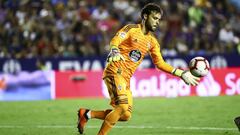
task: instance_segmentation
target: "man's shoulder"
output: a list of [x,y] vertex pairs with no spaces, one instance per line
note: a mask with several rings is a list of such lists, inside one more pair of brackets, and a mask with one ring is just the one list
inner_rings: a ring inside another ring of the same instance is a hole
[[134,28],[139,28],[139,25],[137,24],[128,24],[124,26],[123,29],[124,32],[127,32]]
[[150,37],[155,41],[157,41],[157,38],[154,32],[150,32]]
[[154,32],[150,32],[150,35],[152,43],[158,46],[160,46],[160,45],[157,38],[156,34]]

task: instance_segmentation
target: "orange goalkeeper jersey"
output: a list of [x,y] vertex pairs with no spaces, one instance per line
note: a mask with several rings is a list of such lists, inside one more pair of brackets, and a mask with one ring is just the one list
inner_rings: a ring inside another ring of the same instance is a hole
[[160,52],[160,46],[157,40],[152,33],[149,32],[148,34],[144,35],[141,29],[142,29],[141,24],[129,24],[124,27],[118,31],[116,35],[113,38],[110,43],[111,46],[116,46],[120,49],[120,54],[124,56],[125,61],[121,61],[113,62],[112,63],[107,65],[105,69],[104,68],[103,78],[109,76],[113,76],[117,74],[121,74],[126,80],[128,82],[140,63],[141,63],[144,57],[148,52],[151,57],[153,62],[156,66],[157,68],[169,73],[171,73],[172,72],[174,68],[170,65],[165,62]]

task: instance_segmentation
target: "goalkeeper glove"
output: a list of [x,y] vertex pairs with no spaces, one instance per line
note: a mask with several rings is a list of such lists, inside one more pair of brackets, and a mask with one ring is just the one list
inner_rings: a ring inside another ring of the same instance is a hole
[[122,60],[124,61],[125,59],[124,58],[120,53],[119,49],[117,47],[113,46],[111,49],[111,50],[107,58],[107,61],[109,65],[110,63]]
[[174,69],[173,72],[174,75],[181,77],[181,78],[187,85],[191,85],[195,86],[199,84],[199,82],[200,78],[192,75],[190,72],[190,71],[187,70],[185,71],[178,69]]

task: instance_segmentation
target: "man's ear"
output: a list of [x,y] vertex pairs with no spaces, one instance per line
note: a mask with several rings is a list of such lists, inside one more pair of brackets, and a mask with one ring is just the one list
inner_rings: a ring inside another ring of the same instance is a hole
[[144,14],[143,17],[145,21],[147,18],[147,14]]

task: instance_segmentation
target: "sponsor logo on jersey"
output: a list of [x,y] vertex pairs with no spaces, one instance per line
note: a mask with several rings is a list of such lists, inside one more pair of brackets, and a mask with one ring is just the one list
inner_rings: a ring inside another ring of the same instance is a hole
[[138,50],[132,50],[129,54],[130,59],[134,62],[138,62],[141,58],[141,52]]

